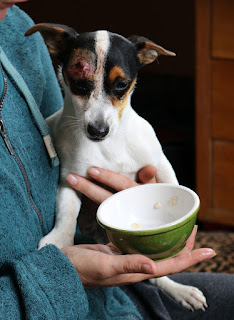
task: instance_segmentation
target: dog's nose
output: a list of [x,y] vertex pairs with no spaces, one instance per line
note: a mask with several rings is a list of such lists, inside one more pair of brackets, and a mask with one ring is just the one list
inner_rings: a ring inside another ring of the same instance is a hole
[[96,140],[100,140],[104,139],[104,138],[109,132],[109,126],[103,123],[99,123],[95,124],[89,124],[87,127],[87,131],[90,138]]

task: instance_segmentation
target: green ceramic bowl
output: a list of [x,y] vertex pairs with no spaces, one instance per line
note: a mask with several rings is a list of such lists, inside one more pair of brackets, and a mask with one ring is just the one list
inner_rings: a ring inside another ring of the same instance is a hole
[[117,193],[110,197],[99,206],[97,213],[97,219],[100,225],[106,230],[109,239],[122,253],[129,254],[139,253],[147,256],[154,260],[161,260],[173,256],[182,250],[194,227],[200,205],[200,201],[196,193],[188,188],[183,186],[163,183],[157,183],[137,186]]

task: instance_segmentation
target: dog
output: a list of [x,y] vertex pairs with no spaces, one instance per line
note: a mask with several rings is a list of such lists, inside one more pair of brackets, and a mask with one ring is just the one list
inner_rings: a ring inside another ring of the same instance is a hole
[[[128,176],[136,180],[137,171],[146,165],[153,164],[157,169],[156,182],[178,184],[174,170],[165,155],[153,129],[149,123],[138,115],[131,107],[131,96],[134,90],[139,69],[145,65],[151,63],[157,59],[159,55],[176,56],[173,52],[167,50],[147,39],[139,36],[132,36],[127,39],[120,35],[103,30],[94,32],[79,34],[73,29],[64,25],[46,24],[37,24],[28,30],[25,35],[29,36],[38,31],[42,34],[51,56],[53,63],[60,66],[59,78],[64,92],[64,107],[56,113],[47,119],[61,163],[61,170],[56,203],[56,217],[54,229],[40,241],[39,248],[49,244],[53,244],[60,248],[73,245],[78,214],[81,206],[81,197],[71,188],[67,184],[65,179],[70,172],[87,177],[87,169],[93,166],[105,168]],[[166,277],[151,279],[152,283],[160,287],[177,301],[190,310],[199,309],[205,310],[207,306],[205,297],[201,291],[194,287],[179,284]]]

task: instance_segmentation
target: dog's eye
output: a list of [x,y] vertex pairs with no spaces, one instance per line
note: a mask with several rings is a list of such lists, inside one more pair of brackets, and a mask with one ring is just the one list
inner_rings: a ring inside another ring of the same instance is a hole
[[113,92],[114,94],[117,98],[121,98],[125,93],[129,86],[129,83],[127,81],[119,80],[114,84]]
[[71,83],[71,88],[73,93],[77,95],[84,96],[85,96],[89,95],[92,89],[92,85],[89,81],[81,80],[75,80],[73,79]]
[[127,89],[128,85],[128,82],[124,81],[118,81],[115,85],[115,90],[120,91]]
[[88,93],[89,89],[87,83],[78,83],[80,84],[76,84],[76,88],[80,93],[82,95],[86,95]]

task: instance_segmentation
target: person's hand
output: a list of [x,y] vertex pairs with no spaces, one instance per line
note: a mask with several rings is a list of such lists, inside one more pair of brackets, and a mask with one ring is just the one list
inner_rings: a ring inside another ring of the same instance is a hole
[[[113,193],[83,177],[79,176],[75,174],[70,174],[67,178],[67,183],[77,191],[79,191],[90,199],[98,204],[102,203],[106,199],[112,195]],[[138,185],[138,183],[128,177],[105,169],[91,167],[88,172],[91,178],[102,184],[107,186],[114,190],[119,191]],[[147,166],[141,169],[138,174],[138,178],[139,182],[143,184],[156,182],[155,176],[157,171],[155,167],[151,165],[147,165]]]
[[142,255],[137,254],[129,255],[121,255],[116,248],[112,244],[106,245],[80,245],[63,248],[61,249],[68,257],[74,266],[84,286],[89,288],[94,287],[119,286],[127,284],[139,282],[147,279],[161,277],[179,272],[199,262],[213,257],[216,253],[211,249],[207,248],[192,250],[194,244],[197,227],[195,227],[191,235],[187,241],[186,247],[177,256],[156,262]]
[[[112,244],[106,245],[81,245],[63,248],[62,250],[67,256],[75,267],[84,287],[119,286],[168,275],[180,272],[195,264],[215,256],[215,252],[211,249],[207,248],[192,250],[194,245],[195,237],[197,228],[195,227],[187,242],[186,247],[176,256],[168,259],[156,262],[142,255],[137,254],[129,255],[122,255]],[[72,174],[67,177],[68,184],[98,204],[102,202],[113,194],[104,188],[82,177]],[[91,168],[89,171],[89,176],[98,182],[107,186],[117,191],[120,191],[138,185],[138,183],[127,177],[104,169],[96,168]],[[140,183],[152,183],[156,182],[156,168],[150,164],[139,171],[138,176]]]

